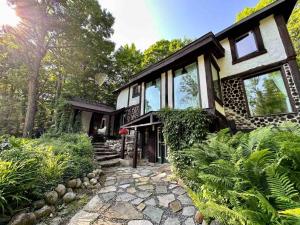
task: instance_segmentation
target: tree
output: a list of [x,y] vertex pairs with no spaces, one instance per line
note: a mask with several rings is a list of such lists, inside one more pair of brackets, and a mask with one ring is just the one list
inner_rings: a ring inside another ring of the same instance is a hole
[[125,44],[127,45],[122,46],[115,52],[115,56],[116,72],[120,77],[120,84],[124,84],[128,82],[131,78],[132,79],[135,74],[140,71],[142,67],[141,65],[143,58],[143,54],[139,49],[138,51],[136,47],[133,43],[130,45]]
[[148,66],[161,60],[165,58],[171,54],[177,51],[192,41],[188,39],[174,39],[170,41],[168,40],[161,40],[156,42],[143,52],[137,50],[135,44],[121,46],[115,53],[114,58],[115,61],[113,70],[115,75],[114,78],[115,83],[115,87],[118,87],[132,79],[137,73],[144,69]]
[[[78,0],[53,1],[49,0],[9,0],[10,3],[15,5],[17,13],[23,22],[15,29],[11,27],[6,27],[5,32],[11,34],[20,46],[19,52],[22,56],[28,71],[28,88],[27,107],[24,127],[23,136],[31,136],[33,131],[35,118],[38,105],[38,94],[41,82],[41,74],[44,74],[44,83],[49,82],[47,74],[54,70],[58,70],[57,93],[61,92],[62,78],[62,69],[69,75],[71,70],[70,67],[74,66],[72,75],[76,75],[75,69],[80,73],[88,77],[95,76],[96,73],[102,72],[107,68],[110,63],[109,56],[114,48],[114,44],[108,40],[113,32],[112,27],[114,20],[111,14],[101,8],[96,0],[88,0],[84,1]],[[48,99],[52,94],[43,93],[42,97]],[[67,56],[72,60],[70,64],[67,59],[62,63]],[[56,57],[58,65],[53,63]],[[49,64],[47,59],[52,59]],[[64,65],[69,63],[69,68]]]
[[144,68],[163,59],[168,56],[177,51],[192,41],[189,39],[174,39],[170,41],[168,40],[162,40],[158,41],[152,45],[147,49],[144,52],[144,56],[142,62],[142,67]]
[[[300,0],[298,0],[296,6],[293,11],[287,25],[290,36],[295,48],[297,55],[297,60],[299,67],[300,65],[300,41],[299,43],[300,35]],[[243,10],[239,13],[237,14],[236,21],[239,21],[244,18],[263,8],[268,5],[276,1],[277,0],[260,0],[257,4],[257,5],[252,8],[248,7]]]

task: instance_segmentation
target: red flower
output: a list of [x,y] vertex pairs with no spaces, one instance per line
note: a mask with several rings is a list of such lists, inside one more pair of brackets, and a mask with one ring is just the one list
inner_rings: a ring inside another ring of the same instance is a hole
[[129,133],[128,130],[129,129],[124,128],[120,128],[119,130],[119,134],[122,135],[127,135]]

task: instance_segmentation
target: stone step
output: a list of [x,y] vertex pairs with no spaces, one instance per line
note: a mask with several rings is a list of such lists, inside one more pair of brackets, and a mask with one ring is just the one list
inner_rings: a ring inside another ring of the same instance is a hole
[[117,152],[115,151],[98,151],[100,152],[96,151],[98,152],[94,152],[94,154],[99,156],[104,155],[108,155],[117,154]]
[[111,159],[115,159],[120,157],[119,154],[114,154],[110,155],[97,156],[94,158],[98,161],[106,161]]
[[98,152],[105,151],[103,152],[110,151],[115,151],[107,148],[94,148],[94,152]]
[[100,165],[102,167],[109,167],[118,166],[120,164],[120,160],[118,159],[110,159],[112,160],[108,160],[100,162],[97,164]]
[[94,149],[96,147],[109,147],[107,146],[103,144],[104,145],[96,144],[98,145],[93,145]]

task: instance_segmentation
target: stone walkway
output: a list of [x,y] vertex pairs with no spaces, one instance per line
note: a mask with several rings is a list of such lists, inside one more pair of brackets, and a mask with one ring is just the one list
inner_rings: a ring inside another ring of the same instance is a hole
[[141,166],[136,169],[128,167],[118,167],[105,169],[106,181],[104,187],[99,191],[97,195],[92,198],[89,203],[70,220],[69,225],[87,225],[91,224],[96,225],[170,225],[195,225],[194,221],[194,217],[196,210],[186,192],[180,185],[170,179],[170,171],[168,165],[159,166]]

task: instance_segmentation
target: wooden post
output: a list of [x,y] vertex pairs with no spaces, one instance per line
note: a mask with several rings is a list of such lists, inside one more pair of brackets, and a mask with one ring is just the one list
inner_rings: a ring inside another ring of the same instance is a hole
[[133,168],[137,168],[137,164],[138,148],[138,131],[136,127],[135,129],[135,137],[134,148],[133,163]]
[[126,139],[125,135],[122,135],[122,139],[121,154],[121,159],[124,159],[125,157],[125,137]]

